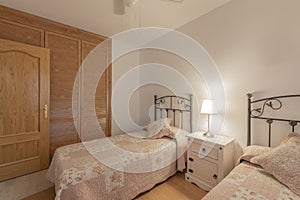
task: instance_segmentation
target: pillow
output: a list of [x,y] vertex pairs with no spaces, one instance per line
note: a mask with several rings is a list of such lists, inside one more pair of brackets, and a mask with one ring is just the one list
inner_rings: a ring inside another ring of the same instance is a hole
[[173,139],[175,138],[176,134],[182,134],[183,136],[187,136],[188,134],[189,133],[185,130],[175,127],[168,125],[166,127],[162,129],[159,133],[149,138],[154,139],[156,139],[161,138],[165,136]]
[[300,195],[300,136],[292,136],[284,143],[280,145],[266,153],[252,158],[250,161],[255,164],[262,166],[265,171],[271,174],[281,182],[290,188],[294,192],[298,195]]
[[236,164],[237,165],[243,161],[247,161],[250,162],[250,159],[256,156],[261,155],[269,151],[274,148],[261,146],[256,145],[252,145],[250,146],[249,146],[243,149],[243,155],[239,157],[239,158]]
[[288,135],[289,139],[291,137],[297,136],[298,137],[300,137],[300,134],[295,132],[290,132]]
[[184,136],[186,136],[190,133],[189,132],[183,129],[177,127],[171,126],[170,125],[170,129],[176,134],[174,135],[179,134],[180,134]]
[[172,120],[171,118],[163,118],[161,119],[160,119],[156,121],[151,122],[147,127],[147,136],[148,138],[152,138],[156,136],[162,129],[167,127],[171,125],[170,124]]
[[158,131],[160,132],[148,138],[153,139],[157,139],[161,138],[165,136],[173,139],[174,137],[175,139],[175,133],[177,132],[173,132],[170,126],[164,128],[160,131]]
[[299,133],[291,132],[289,133],[287,138],[280,143],[283,144],[287,142],[291,137],[295,136],[300,137],[300,134]]

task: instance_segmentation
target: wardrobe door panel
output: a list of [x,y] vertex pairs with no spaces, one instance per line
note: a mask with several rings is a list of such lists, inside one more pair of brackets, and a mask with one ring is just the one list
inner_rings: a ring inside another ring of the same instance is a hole
[[26,44],[30,44],[31,45],[44,47],[44,30],[35,28],[17,23],[9,21],[2,19],[0,19],[0,38],[14,41],[19,42]]
[[[110,119],[109,106],[110,108],[110,96],[108,99],[109,90],[111,86],[109,85],[109,81],[111,78],[111,74],[108,73],[111,67],[108,67],[103,73],[99,80],[96,90],[95,95],[95,103],[93,106],[92,103],[93,99],[89,99],[86,94],[90,94],[91,93],[90,89],[94,86],[89,85],[88,78],[94,76],[93,72],[85,70],[82,71],[81,78],[82,87],[81,88],[81,100],[82,104],[81,113],[81,121],[82,119],[81,128],[82,132],[88,130],[94,131],[92,132],[97,132],[97,126],[100,126],[106,136],[111,136],[110,130],[108,127]],[[109,49],[106,40],[101,46],[97,47],[97,51],[98,55],[97,56],[101,58],[101,63],[99,63],[99,67],[106,67],[108,62]],[[83,63],[86,56],[98,45],[96,44],[90,43],[82,40],[82,57]],[[92,121],[92,118],[95,114],[97,119],[96,123]],[[98,50],[101,49],[101,51]]]
[[[77,119],[77,109],[73,112],[72,107],[73,88],[81,60],[81,41],[75,38],[68,37],[60,34],[50,32],[46,32],[45,43],[46,47],[50,48],[51,52],[50,62],[51,64],[51,102],[52,106],[51,115],[51,134],[50,138],[51,142],[50,147],[52,156],[56,148],[70,144],[77,143],[78,139],[78,135],[74,123]],[[78,95],[78,91],[74,91],[74,101],[77,101]],[[74,120],[73,115],[76,115]]]
[[[57,100],[53,100],[51,104],[51,110],[50,114],[52,121],[55,120],[70,120],[74,118],[73,113],[72,103],[72,99],[55,99]],[[74,108],[74,110],[76,113],[78,109],[76,108]]]
[[52,121],[50,125],[51,140],[50,149],[50,157],[53,157],[55,150],[60,147],[68,144],[72,144],[77,143],[77,132],[75,126],[75,122],[73,121],[68,120],[68,121],[59,120],[57,121]]

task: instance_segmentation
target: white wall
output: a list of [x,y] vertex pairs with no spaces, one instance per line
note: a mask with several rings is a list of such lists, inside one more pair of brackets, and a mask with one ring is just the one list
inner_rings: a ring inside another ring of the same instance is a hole
[[[112,89],[113,87],[112,93],[115,93],[114,92],[114,88],[121,77],[125,75],[132,69],[139,65],[139,60],[140,54],[139,56],[139,51],[136,51],[129,53],[121,57],[114,62],[113,61],[112,74]],[[130,113],[134,121],[138,121],[136,120],[139,119],[139,110],[134,108],[133,105],[137,106],[136,107],[136,108],[140,107],[140,101],[138,96],[134,94],[134,98],[128,99],[128,100],[120,98],[121,99],[117,99],[117,103],[122,105],[127,106],[130,108]],[[112,120],[112,134],[118,134],[123,133],[123,132],[116,123],[115,120]],[[116,115],[120,113],[118,113],[117,109],[113,114],[113,116],[115,112]],[[111,95],[114,96],[113,94]]]
[[[204,81],[202,78],[190,64],[181,58],[173,54],[160,50],[143,49],[126,55],[117,60],[113,65],[113,88],[114,88],[124,75],[132,73],[132,70],[140,66],[137,71],[139,72],[140,86],[130,95],[130,99],[126,100],[127,99],[115,99],[118,103],[124,106],[128,106],[130,115],[135,124],[144,127],[151,121],[151,114],[153,120],[153,101],[154,95],[162,96],[174,94],[173,88],[176,87],[177,91],[176,95],[184,96],[188,98],[191,93],[195,94],[194,99],[199,99],[208,98],[208,92]],[[142,80],[144,80],[150,77],[150,81],[155,76],[161,75],[162,71],[146,71],[147,68],[155,67],[155,63],[159,63],[171,68],[170,72],[159,77],[157,82],[148,84],[144,85]],[[193,111],[194,125],[198,124],[199,117],[205,118],[204,120],[200,120],[198,127],[194,127],[194,131],[201,127],[202,130],[207,127],[206,116],[199,116],[199,112],[200,109],[199,104],[202,102],[193,101],[194,107]],[[157,84],[173,77],[170,73],[178,73],[178,76],[182,76],[183,82],[178,80],[171,80],[173,87],[167,89],[165,86]],[[112,130],[112,134],[118,134],[123,132],[115,121],[113,119]],[[189,121],[190,117],[188,115],[184,115],[184,128],[189,129]],[[181,88],[185,83],[192,84],[194,92],[185,87]],[[128,130],[133,131],[137,129],[133,126]],[[115,90],[113,89],[113,98]],[[115,114],[118,114],[117,109]]]
[[[246,93],[253,92],[255,98],[266,97],[274,95],[279,95],[300,93],[300,81],[299,77],[300,71],[300,61],[299,57],[300,47],[300,11],[300,0],[234,0],[229,3],[181,27],[178,30],[192,37],[205,47],[218,66],[222,76],[225,89],[226,99],[226,117],[223,130],[223,134],[229,135],[235,137],[238,143],[242,146],[246,146]],[[265,137],[259,136],[262,141],[256,139],[256,143],[266,143]],[[298,109],[298,120],[300,117],[299,106]],[[281,134],[286,135],[287,131],[283,131]],[[276,144],[278,144],[278,139],[274,138]]]
[[[207,117],[199,114],[201,103],[196,101],[197,99],[199,100],[209,98],[209,92],[206,86],[205,82],[201,76],[191,64],[182,58],[174,54],[162,50],[154,49],[148,49],[140,52],[140,64],[151,63],[159,63],[167,66],[176,71],[185,78],[186,82],[188,82],[192,87],[193,91],[182,91],[182,93],[175,94],[184,97],[189,97],[189,94],[192,92],[194,101],[193,102],[193,119],[194,130],[199,130],[197,129],[205,130],[207,125],[207,121],[205,121]],[[148,102],[148,104],[144,104],[150,93],[152,95],[156,94],[159,96],[174,94],[171,90],[175,89],[171,87],[168,94],[164,86],[157,86],[153,87],[141,88],[142,92],[140,97],[140,101],[144,103],[139,106],[142,107],[148,107],[152,105]],[[140,123],[145,124],[151,122],[142,117],[142,116],[146,115],[144,108],[140,115]],[[184,125],[189,124],[190,117],[185,115],[184,118]],[[179,87],[184,84],[178,80],[175,85],[175,86]],[[190,126],[184,126],[185,129],[189,130]],[[153,104],[153,100],[151,103]]]
[[[154,95],[157,95],[158,97],[166,95],[171,95],[174,93],[170,90],[160,85],[153,84],[149,84],[141,87],[137,90],[135,92],[132,96],[130,103],[130,108],[131,112],[135,111],[139,112],[139,118],[135,118],[135,122],[141,126],[145,126],[149,124],[154,117],[154,112],[153,107],[154,103]],[[137,106],[134,102],[137,97],[141,103]]]

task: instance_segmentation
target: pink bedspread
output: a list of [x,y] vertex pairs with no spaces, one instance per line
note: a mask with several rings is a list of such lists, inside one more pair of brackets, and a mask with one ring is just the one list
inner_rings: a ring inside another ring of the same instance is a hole
[[248,200],[267,200],[299,200],[300,197],[291,191],[284,185],[278,181],[271,175],[265,172],[260,168],[256,166],[243,162],[236,167],[229,175],[207,194],[203,199],[206,200],[239,200],[243,199]]
[[[56,196],[56,200],[61,199],[70,199],[74,200],[81,199],[89,200],[96,199],[132,199],[141,193],[150,189],[157,184],[165,180],[169,177],[175,174],[177,170],[182,170],[185,161],[183,155],[176,163],[176,157],[179,150],[184,148],[180,145],[186,142],[173,140],[166,138],[152,140],[137,138],[125,134],[117,136],[111,137],[110,142],[120,148],[136,153],[143,153],[156,152],[155,156],[146,160],[135,160],[131,157],[124,159],[124,155],[110,153],[113,152],[106,146],[98,148],[103,139],[95,140],[90,142],[89,150],[95,151],[94,155],[90,154],[83,143],[75,144],[59,148],[55,153],[50,167],[47,174],[47,178],[55,184]],[[143,173],[131,173],[127,171],[120,171],[109,166],[118,166],[121,162],[128,162],[128,166],[133,167],[143,166],[146,164],[156,165],[160,166],[154,171],[146,171]],[[107,160],[104,162],[110,161],[112,164],[108,166],[98,161],[94,156],[103,156]],[[175,159],[167,165],[162,165],[163,161],[171,158]],[[180,138],[185,140],[185,137]]]

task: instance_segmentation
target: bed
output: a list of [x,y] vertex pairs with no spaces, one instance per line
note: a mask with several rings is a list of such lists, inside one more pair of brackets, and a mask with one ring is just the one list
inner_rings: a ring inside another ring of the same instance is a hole
[[[275,117],[265,116],[265,110],[270,109],[278,112],[283,106],[282,99],[300,98],[300,95],[293,95],[270,97],[256,100],[252,100],[252,95],[248,94],[248,146],[244,149],[244,153],[238,160],[237,165],[225,179],[224,179],[203,198],[204,200],[233,199],[289,199],[293,200],[300,199],[300,135],[294,132],[299,120],[295,120]],[[251,123],[253,119],[256,120],[264,120],[267,122],[268,130],[268,146],[251,145],[252,134],[251,131]],[[271,147],[272,125],[276,122],[287,122],[291,127],[291,131],[285,139],[276,147]]]
[[[81,199],[132,199],[141,193],[150,189],[159,183],[164,181],[174,174],[178,171],[182,171],[185,167],[186,159],[186,151],[188,143],[186,136],[188,132],[182,129],[183,117],[185,111],[192,117],[192,96],[187,98],[176,96],[167,96],[159,97],[155,96],[154,100],[155,108],[155,120],[159,114],[161,118],[149,124],[146,130],[141,130],[130,133],[113,136],[109,138],[103,138],[66,146],[59,148],[56,150],[47,174],[47,179],[55,184],[56,200],[63,199],[70,199],[74,200]],[[181,124],[177,129],[175,121],[178,113]],[[173,119],[169,117],[173,114]],[[165,105],[168,101],[169,106]]]

